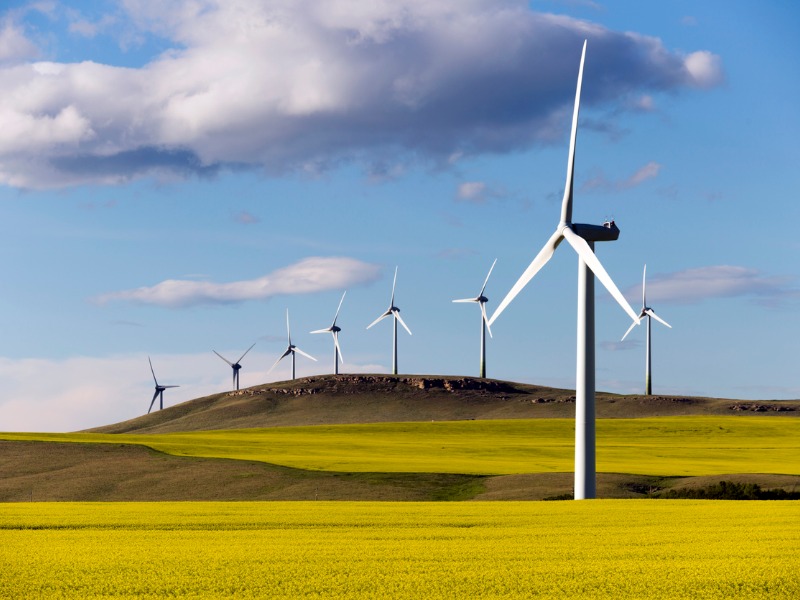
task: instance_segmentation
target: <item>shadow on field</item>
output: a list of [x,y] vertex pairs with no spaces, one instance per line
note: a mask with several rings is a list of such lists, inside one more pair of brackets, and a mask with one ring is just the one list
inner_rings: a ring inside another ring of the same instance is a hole
[[[547,473],[499,476],[483,476],[425,473],[342,473],[310,471],[248,461],[170,456],[141,446],[17,441],[0,441],[0,501],[192,501],[215,500],[350,500],[395,501],[514,500],[539,500],[572,494],[572,473]],[[723,481],[758,485],[765,489],[778,488],[789,492],[800,490],[800,477],[779,475],[731,475],[671,478],[599,473],[598,478],[598,498],[644,498],[668,489],[676,490],[707,487]]]

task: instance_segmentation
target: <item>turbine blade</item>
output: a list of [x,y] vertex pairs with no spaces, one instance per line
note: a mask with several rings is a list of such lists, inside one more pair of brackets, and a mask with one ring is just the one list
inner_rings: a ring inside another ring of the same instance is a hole
[[412,334],[410,330],[401,317],[400,318],[399,310],[394,310],[396,311],[392,311],[394,315],[394,316],[406,330],[409,334],[409,335],[413,335]]
[[211,351],[213,352],[224,361],[231,366],[233,366],[233,363],[232,363],[227,359],[214,350]]
[[148,361],[150,365],[151,372],[156,386],[158,386],[158,384],[154,371],[150,357],[148,355]]
[[236,361],[237,363],[237,365],[256,344],[254,341],[254,344],[250,346],[240,358]]
[[158,396],[159,392],[157,388],[151,402],[150,406],[147,412],[147,414],[150,414],[151,411],[155,401]]
[[385,318],[391,315],[392,311],[391,310],[387,310],[386,312],[379,317],[369,325],[368,324],[367,329],[371,328],[373,326]]
[[584,65],[587,42],[585,39],[583,47],[576,89],[569,150],[567,172],[564,195],[562,202],[561,223],[568,224],[572,222],[573,186],[575,153],[581,91]]
[[594,253],[588,243],[569,228],[564,228],[563,233],[564,237],[567,241],[575,250],[583,261],[593,272],[600,281],[623,309],[632,318],[634,322],[639,323],[640,317],[636,314],[611,278]]
[[478,298],[469,298],[465,299],[460,299],[452,300],[452,302],[457,303],[473,303],[478,302]]
[[488,323],[488,319],[485,307],[485,303],[481,301],[480,306],[483,321],[486,325],[488,333],[489,333],[490,337],[494,337],[492,335],[491,329]]
[[289,311],[287,307],[286,314],[287,329],[288,345],[291,346],[291,341],[290,327],[289,320]]
[[645,263],[643,273],[642,294],[642,308],[646,308],[647,304],[646,303],[646,265]]
[[396,265],[392,290],[391,301],[390,306],[394,306],[394,301],[396,284],[397,274],[398,268]]
[[270,368],[267,373],[268,374],[275,368],[282,359],[291,353],[291,347],[290,347],[276,360]]
[[335,347],[338,353],[340,361],[344,363],[343,355],[339,344],[338,337],[338,333],[336,332],[332,332],[332,334],[334,341]]
[[483,295],[490,276],[495,265],[497,261],[497,259],[495,259],[487,275],[483,285],[479,294],[479,297]]
[[315,330],[310,332],[311,334],[315,334],[326,333],[331,332],[331,328],[324,328],[326,329]]
[[174,388],[181,387],[178,385],[167,385],[163,386],[160,386],[165,389],[170,388]]
[[646,309],[646,314],[655,319],[666,326],[670,328],[672,328],[672,326],[670,325],[665,321],[656,315],[656,313],[651,309]]
[[634,321],[630,326],[624,335],[621,339],[621,341],[624,341],[628,334],[632,331],[634,327],[640,324]]
[[343,301],[347,292],[346,289],[343,294],[339,304],[331,327],[335,326]]
[[487,323],[490,327],[510,303],[536,274],[552,257],[563,236],[561,231],[557,230],[546,243],[497,308]]
[[301,355],[314,361],[317,361],[317,359],[301,350],[295,346],[293,349],[294,352],[301,354]]

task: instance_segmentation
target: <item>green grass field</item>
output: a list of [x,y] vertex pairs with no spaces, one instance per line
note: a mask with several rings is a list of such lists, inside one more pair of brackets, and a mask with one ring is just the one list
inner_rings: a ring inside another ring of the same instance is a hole
[[[345,472],[503,474],[565,472],[573,469],[574,421],[570,419],[511,420],[360,424],[158,434],[53,434],[1,433],[0,439],[123,444],[141,444],[172,455],[237,459],[264,462],[303,469]],[[692,476],[737,473],[800,474],[800,419],[782,419],[747,416],[688,416],[627,419],[601,419],[597,421],[597,467],[599,472],[668,476]]]
[[578,502],[423,503],[330,502],[202,503],[37,503],[5,504],[0,511],[0,598],[293,598],[627,598],[792,599],[800,596],[800,502],[759,502],[605,500]]

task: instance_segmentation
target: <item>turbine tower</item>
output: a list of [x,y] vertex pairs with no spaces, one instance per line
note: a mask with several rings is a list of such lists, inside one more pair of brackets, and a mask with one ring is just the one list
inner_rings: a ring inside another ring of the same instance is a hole
[[[642,297],[642,308],[639,315],[640,320],[647,317],[646,338],[646,362],[645,385],[645,395],[652,395],[651,365],[651,319],[655,319],[667,327],[672,328],[668,323],[656,315],[655,311],[651,308],[647,306],[646,297],[646,263],[643,270]],[[634,324],[632,324],[621,339],[624,340],[633,328]]]
[[393,329],[393,374],[398,374],[397,349],[397,327],[398,321],[405,329],[409,335],[413,335],[400,316],[400,309],[395,304],[395,291],[397,275],[397,268],[396,266],[392,291],[392,294],[389,308],[366,328],[369,329],[377,323],[387,317],[392,316],[394,317]]
[[212,350],[216,355],[232,367],[233,373],[233,386],[234,390],[239,390],[239,372],[242,367],[240,363],[241,361],[252,348],[256,344],[254,343],[251,347],[247,349],[243,355],[235,362],[230,361],[214,350]]
[[485,289],[492,271],[498,259],[495,259],[488,273],[478,296],[474,298],[461,299],[453,300],[454,303],[476,303],[480,306],[481,316],[480,354],[480,378],[486,378],[486,351],[485,336],[487,329],[491,338],[491,329],[487,327],[488,318],[486,312],[485,305],[488,300],[484,295]]
[[339,375],[339,361],[343,361],[343,359],[338,340],[338,333],[342,330],[336,323],[346,292],[345,290],[341,299],[331,326],[327,328],[313,331],[310,333],[315,334],[326,333],[330,332],[332,334],[334,345],[334,374]]
[[147,414],[151,412],[154,402],[158,396],[160,399],[160,405],[159,410],[163,410],[163,393],[165,389],[180,387],[177,385],[160,385],[157,380],[153,369],[152,362],[148,355],[148,360],[155,384],[155,392],[153,397],[149,408]]
[[289,312],[287,308],[286,314],[287,330],[288,344],[287,348],[281,356],[276,361],[269,370],[267,374],[271,372],[284,357],[291,355],[292,359],[292,380],[294,380],[296,372],[295,369],[295,365],[296,361],[295,354],[298,353],[314,361],[318,360],[304,352],[292,344],[289,323]]
[[586,50],[586,40],[583,47],[577,83],[571,132],[565,188],[562,203],[560,220],[555,231],[497,308],[487,324],[492,324],[508,305],[551,258],[559,244],[565,239],[578,255],[578,303],[577,326],[576,403],[575,475],[574,499],[594,498],[596,493],[595,426],[595,365],[594,316],[594,274],[637,325],[640,320],[593,252],[595,242],[617,240],[620,231],[613,221],[598,225],[572,223],[574,165],[581,87]]

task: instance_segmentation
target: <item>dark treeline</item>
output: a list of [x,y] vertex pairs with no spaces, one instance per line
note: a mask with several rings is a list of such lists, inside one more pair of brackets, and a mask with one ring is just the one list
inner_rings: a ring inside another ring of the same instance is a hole
[[699,499],[722,500],[793,500],[800,499],[800,491],[788,492],[782,489],[771,489],[765,490],[755,483],[738,483],[730,481],[722,481],[713,485],[701,488],[687,488],[675,490],[668,490],[656,496],[665,499]]

